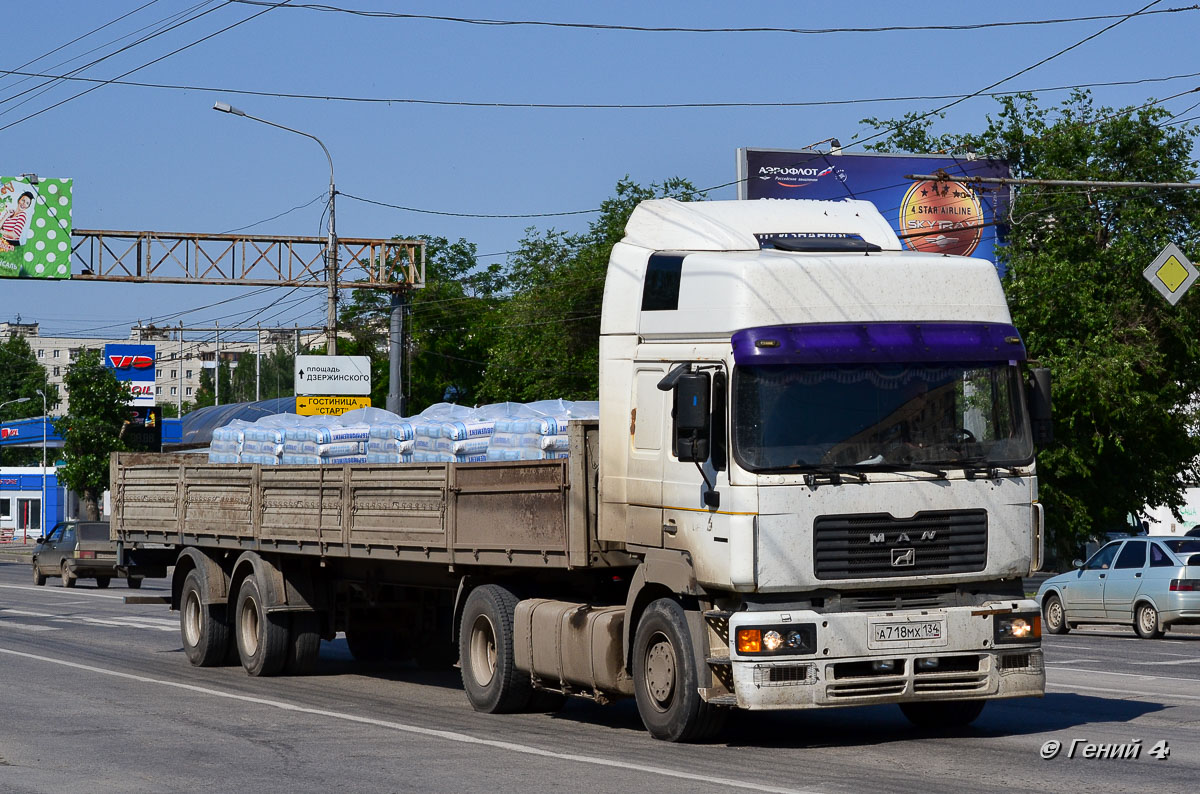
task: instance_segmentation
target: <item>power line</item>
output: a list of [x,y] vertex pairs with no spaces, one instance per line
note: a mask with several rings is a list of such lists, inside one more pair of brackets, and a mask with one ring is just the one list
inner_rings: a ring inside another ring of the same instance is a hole
[[[978,91],[957,99],[905,122],[911,124],[942,112],[971,98],[977,97],[994,88],[1065,54],[1100,36],[1132,18],[1145,14],[1152,7],[1159,4],[1163,0],[1153,0],[1149,4],[1134,12],[1123,16],[1115,22],[1069,46],[1059,50],[1033,64],[988,85]],[[861,145],[898,128],[894,127],[879,132],[864,139],[855,141],[853,145]]]
[[15,70],[0,70],[0,76],[15,75],[65,81],[154,89],[192,91],[287,99],[392,105],[397,104],[483,108],[590,110],[720,109],[727,108],[779,108],[871,104],[962,99],[984,96],[999,97],[1022,93],[1038,94],[1084,88],[1118,87],[1163,82],[1200,76],[1200,72],[1116,81],[1082,83],[1009,91],[981,91],[968,94],[914,95],[883,97],[840,98],[794,101],[751,102],[747,101],[655,103],[564,103],[423,99],[408,97],[379,97],[313,94],[245,89],[194,84],[162,83],[84,77],[69,73],[65,75]]
[[601,211],[597,209],[543,213],[511,214],[490,214],[462,213],[409,207],[365,198],[339,191],[338,194],[347,198],[362,202],[399,210],[424,214],[454,217],[477,218],[510,219],[554,217],[589,214]]
[[[734,28],[660,27],[589,23],[575,23],[538,20],[509,20],[414,14],[380,11],[370,11],[320,4],[309,3],[288,6],[297,9],[346,14],[374,18],[437,21],[493,27],[515,27],[519,26],[654,33],[774,33],[816,35],[848,33],[912,32],[925,31],[965,31],[995,28],[1046,25],[1118,19],[1123,15],[1111,15],[952,25],[932,25],[820,28],[748,27]],[[1163,14],[1196,11],[1200,6],[1163,9],[1148,13]],[[264,0],[233,0],[239,3],[249,5],[268,5]]]
[[321,199],[326,197],[327,193],[323,192],[304,204],[296,206],[290,209],[268,218],[240,227],[222,232],[220,234],[231,234],[248,229],[278,219],[298,210],[306,208]]
[[[54,54],[110,26],[119,22],[156,3],[161,0],[150,0],[144,4],[110,21],[83,34],[16,67],[18,69],[22,69]],[[0,75],[1,78],[8,75]]]
[[[114,80],[122,78],[155,64],[239,26],[292,1],[282,0],[267,8],[248,17],[191,42],[164,55],[142,64],[119,75]],[[40,110],[0,127],[0,131],[6,130],[16,125],[33,118],[94,91],[113,82],[113,80],[107,80]],[[211,9],[201,14],[202,15],[217,9]],[[234,1],[227,0],[226,4]]]

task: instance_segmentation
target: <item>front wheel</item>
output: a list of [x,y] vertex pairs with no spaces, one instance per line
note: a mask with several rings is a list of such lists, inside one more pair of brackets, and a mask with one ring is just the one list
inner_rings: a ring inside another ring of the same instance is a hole
[[33,564],[33,581],[36,586],[44,586],[46,582],[47,578],[44,574],[42,574],[35,561]]
[[962,727],[970,724],[979,717],[986,704],[984,700],[964,700],[962,701],[922,702],[904,703],[900,704],[900,709],[908,720],[916,727],[929,730]]
[[699,695],[699,677],[685,613],[681,605],[671,599],[660,599],[651,603],[642,614],[637,626],[633,650],[633,674],[635,695],[639,713],[648,732],[656,738],[674,742],[700,741],[714,737],[721,731],[729,713],[706,703]]
[[1059,596],[1055,595],[1048,595],[1043,606],[1043,621],[1046,632],[1050,634],[1066,634],[1071,629],[1066,620],[1064,607]]
[[1141,603],[1135,610],[1134,628],[1138,635],[1145,639],[1156,639],[1163,637],[1164,631],[1159,624],[1159,615],[1155,607],[1147,603]]

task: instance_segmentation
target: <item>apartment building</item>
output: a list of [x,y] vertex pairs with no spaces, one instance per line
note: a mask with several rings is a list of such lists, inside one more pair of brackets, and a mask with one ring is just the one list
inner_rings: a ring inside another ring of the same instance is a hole
[[[45,368],[48,382],[57,386],[62,400],[53,413],[58,415],[67,413],[69,398],[64,381],[68,366],[85,350],[98,350],[102,355],[105,344],[154,344],[156,353],[155,390],[158,404],[176,404],[193,401],[200,386],[201,371],[216,367],[218,348],[215,334],[207,334],[204,339],[197,339],[197,334],[180,333],[179,329],[133,326],[128,337],[104,339],[41,335],[38,323],[15,322],[0,322],[0,339],[6,339],[15,334],[24,337],[41,365]],[[219,348],[221,360],[235,367],[242,355],[255,353],[259,346],[256,342],[221,339]],[[264,356],[279,343],[291,348],[296,337],[289,332],[263,330],[261,349]],[[301,347],[320,342],[322,337],[316,334],[302,334]]]

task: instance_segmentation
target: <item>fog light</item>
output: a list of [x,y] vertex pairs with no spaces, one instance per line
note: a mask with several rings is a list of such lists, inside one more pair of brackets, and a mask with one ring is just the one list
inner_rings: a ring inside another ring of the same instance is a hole
[[889,659],[887,660],[875,660],[872,664],[872,668],[875,672],[882,673],[888,673],[895,672],[896,668],[896,661]]
[[737,649],[739,653],[757,653],[762,651],[762,632],[758,629],[739,629],[737,633]]
[[936,658],[918,658],[916,661],[916,666],[918,670],[933,670],[938,668],[939,664],[939,660]]

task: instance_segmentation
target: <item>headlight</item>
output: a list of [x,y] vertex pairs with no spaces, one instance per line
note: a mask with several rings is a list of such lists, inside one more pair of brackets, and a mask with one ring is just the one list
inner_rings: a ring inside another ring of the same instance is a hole
[[1038,641],[1041,636],[1041,618],[1039,613],[1027,613],[1023,614],[997,615],[994,619],[994,640],[996,644],[1007,643],[1016,643]]
[[786,625],[738,628],[736,635],[736,649],[739,654],[757,656],[811,654],[816,652],[816,635],[815,624],[794,624]]

